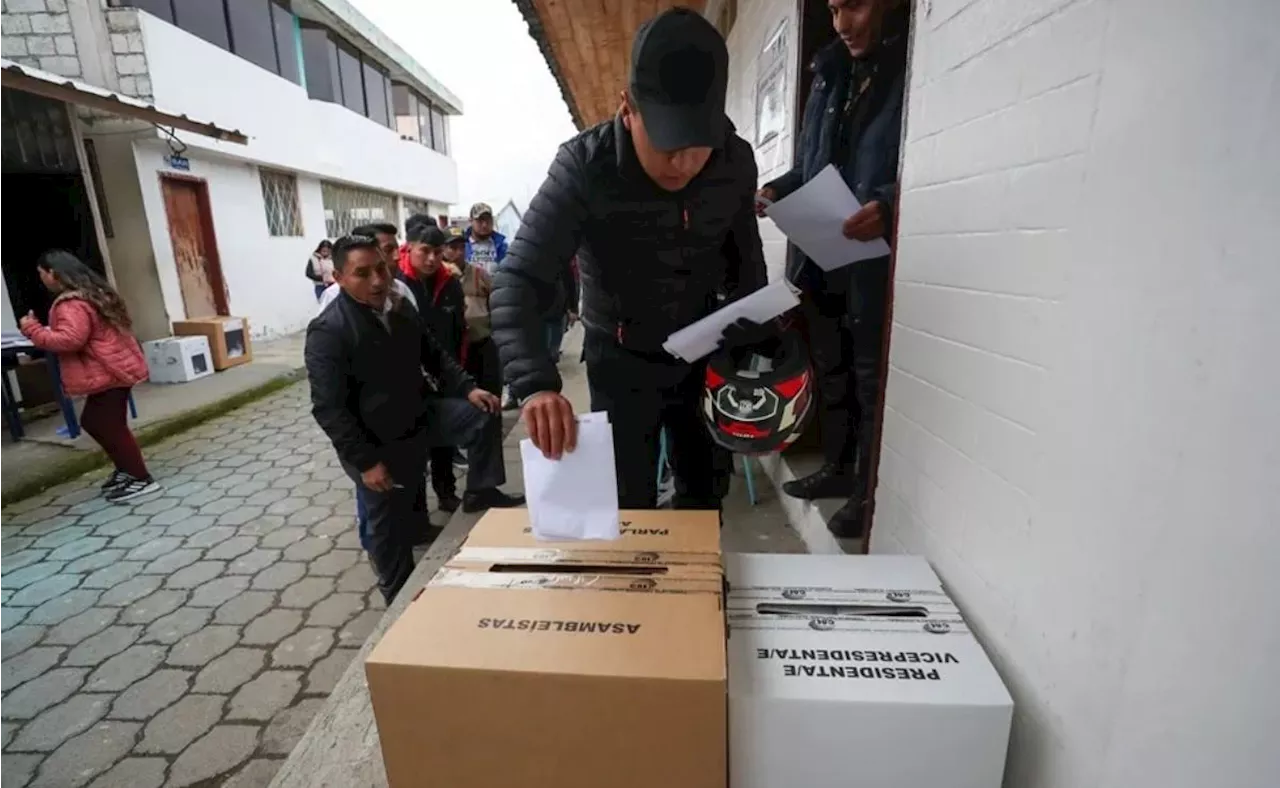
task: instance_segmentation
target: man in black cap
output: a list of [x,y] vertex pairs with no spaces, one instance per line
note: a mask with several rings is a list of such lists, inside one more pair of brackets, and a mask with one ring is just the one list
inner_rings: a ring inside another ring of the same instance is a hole
[[661,349],[667,336],[712,312],[721,297],[737,298],[766,284],[766,271],[753,205],[757,174],[751,146],[736,134],[724,114],[728,55],[723,38],[703,16],[686,9],[672,9],[642,25],[633,42],[630,82],[617,115],[562,145],[497,275],[491,300],[493,330],[505,367],[506,380],[523,404],[523,416],[534,444],[553,459],[574,448],[576,427],[571,404],[560,394],[561,380],[545,349],[542,319],[558,295],[556,286],[568,261],[577,252],[583,293],[584,350],[593,410],[608,410],[614,433],[620,503],[625,509],[656,506],[659,436],[666,428],[676,477],[676,506],[684,508],[716,508],[727,487],[728,459],[717,452],[699,415],[705,365],[684,363]]

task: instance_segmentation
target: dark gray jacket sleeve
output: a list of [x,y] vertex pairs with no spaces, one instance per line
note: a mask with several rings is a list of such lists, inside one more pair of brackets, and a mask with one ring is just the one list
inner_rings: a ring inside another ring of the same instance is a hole
[[[770,182],[763,187],[775,189],[777,199],[783,199],[803,185],[803,164],[797,163],[792,169]],[[802,160],[801,156],[797,154],[797,160]]]
[[305,349],[305,363],[309,381],[313,415],[319,425],[329,438],[341,460],[363,472],[380,462],[375,442],[366,433],[356,416],[348,408],[347,365],[341,339],[336,329],[314,320],[307,330]]
[[730,262],[728,298],[734,300],[751,293],[767,284],[767,271],[757,219],[754,208],[754,186],[757,181],[758,173],[752,152],[748,146],[744,158],[744,168],[750,171],[743,174],[744,180],[751,188],[745,193],[741,204],[735,215],[725,247],[725,257]]
[[561,391],[561,378],[546,349],[544,318],[556,299],[557,290],[581,239],[582,225],[587,214],[587,202],[582,159],[570,143],[560,148],[545,180],[524,214],[521,226],[494,278],[494,288],[490,298],[492,330],[504,368],[504,379],[518,400],[541,391]]

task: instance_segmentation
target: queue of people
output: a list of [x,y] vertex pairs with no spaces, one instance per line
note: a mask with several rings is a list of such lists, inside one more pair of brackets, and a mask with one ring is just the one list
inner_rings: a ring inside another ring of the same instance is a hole
[[[591,409],[610,413],[621,508],[655,508],[661,435],[667,434],[677,508],[718,509],[727,488],[732,459],[702,419],[707,362],[686,363],[662,349],[668,335],[766,284],[767,277],[757,218],[761,203],[783,198],[833,164],[863,207],[841,227],[849,239],[892,238],[905,66],[906,9],[898,0],[835,0],[830,4],[837,40],[816,55],[795,168],[760,188],[753,150],[724,115],[729,59],[724,38],[702,15],[686,9],[670,9],[642,25],[633,42],[630,76],[615,117],[562,144],[513,241],[496,232],[488,204],[472,205],[466,232],[443,231],[427,216],[410,217],[403,248],[392,225],[371,225],[335,242],[328,258],[334,281],[308,334],[307,358],[316,417],[331,438],[368,514],[367,540],[384,594],[391,599],[411,570],[414,535],[425,520],[424,474],[429,465],[443,509],[459,506],[449,465],[455,446],[467,451],[468,490],[460,502],[465,511],[521,504],[521,496],[504,494],[497,398],[504,386],[539,450],[552,459],[575,449],[576,421],[557,368],[560,339],[570,322],[581,318]],[[799,289],[820,408],[824,464],[818,472],[785,485],[788,496],[847,500],[828,527],[839,536],[859,535],[866,506],[888,283],[888,257],[824,272],[794,249],[786,275]],[[752,348],[780,336],[781,326],[740,321],[725,331],[721,348]]]

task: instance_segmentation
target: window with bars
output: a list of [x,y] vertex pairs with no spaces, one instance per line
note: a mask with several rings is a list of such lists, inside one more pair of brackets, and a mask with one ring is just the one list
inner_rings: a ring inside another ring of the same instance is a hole
[[348,233],[357,226],[370,223],[388,223],[400,227],[395,195],[368,190],[330,182],[322,182],[322,196],[325,213],[327,235],[332,239]]
[[270,235],[275,236],[302,236],[304,232],[299,203],[296,175],[260,168],[259,173],[265,208],[265,215]]

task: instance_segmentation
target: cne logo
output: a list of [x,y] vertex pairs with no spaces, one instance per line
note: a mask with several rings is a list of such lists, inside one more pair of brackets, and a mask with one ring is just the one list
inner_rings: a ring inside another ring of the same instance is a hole
[[911,600],[911,592],[906,590],[891,590],[886,593],[886,599],[891,602],[900,603],[904,603]]
[[801,600],[805,598],[807,594],[806,590],[802,588],[788,588],[782,590],[782,595],[784,599],[793,600]]
[[951,631],[951,627],[949,623],[944,621],[928,621],[923,626],[924,631],[931,634],[946,634]]
[[816,631],[829,631],[834,630],[836,623],[835,619],[830,617],[816,617],[809,620],[809,627]]
[[629,586],[630,590],[639,591],[648,591],[652,590],[657,586],[657,582],[650,578],[639,578],[632,581]]
[[645,551],[641,552],[637,552],[634,557],[636,563],[642,563],[649,564],[657,562],[660,557],[658,553],[649,551]]
[[555,559],[559,556],[559,552],[556,550],[549,549],[545,550],[538,550],[533,553],[533,559],[541,561],[551,561]]

